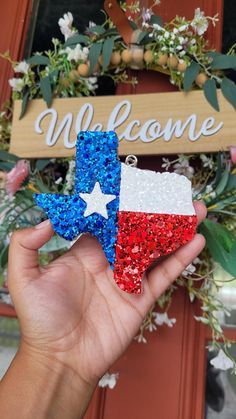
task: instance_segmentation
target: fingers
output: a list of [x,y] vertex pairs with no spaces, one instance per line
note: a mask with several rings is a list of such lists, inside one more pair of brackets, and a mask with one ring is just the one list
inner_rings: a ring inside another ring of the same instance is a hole
[[203,202],[197,201],[195,201],[194,204],[194,206],[196,213],[198,221],[198,224],[200,224],[206,216],[207,214],[207,209]]
[[9,253],[8,279],[9,283],[18,279],[33,279],[34,276],[39,273],[38,256],[38,249],[44,245],[52,237],[53,233],[52,225],[48,219],[35,227],[19,230],[13,233],[10,244]]
[[197,233],[192,241],[187,244],[179,249],[148,274],[148,285],[152,294],[155,300],[173,283],[182,272],[198,255],[203,249],[205,245],[205,240],[203,236]]

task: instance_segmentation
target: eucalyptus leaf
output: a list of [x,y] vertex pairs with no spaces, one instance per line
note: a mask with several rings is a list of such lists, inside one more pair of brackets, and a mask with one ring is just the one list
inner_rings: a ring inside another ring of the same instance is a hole
[[27,60],[29,64],[34,65],[48,65],[49,63],[49,58],[43,55],[39,55],[37,54],[33,56]]
[[135,21],[129,20],[129,23],[131,27],[133,30],[137,30],[138,29],[138,25],[134,22]]
[[150,21],[151,25],[156,24],[160,26],[163,26],[162,18],[161,17],[156,15],[152,15],[150,19]]
[[41,171],[50,163],[50,159],[41,159],[37,160],[36,165],[36,169],[40,171]]
[[193,61],[192,61],[190,65],[187,68],[184,75],[184,91],[186,91],[186,92],[190,90],[194,81],[199,73],[201,68],[199,64],[197,62]]
[[236,84],[226,77],[224,77],[221,84],[221,89],[223,96],[224,94],[225,99],[229,101],[230,103],[234,108],[236,110]]
[[143,41],[145,37],[149,36],[149,33],[147,32],[140,32],[140,33],[137,39],[137,44],[139,44]]
[[50,81],[50,83],[55,84],[56,84],[59,72],[58,70],[56,70],[52,71],[49,75]]
[[217,91],[216,82],[214,79],[210,79],[205,82],[203,87],[204,93],[205,96],[207,100],[214,109],[219,112],[219,105],[217,95]]
[[22,101],[21,112],[19,118],[20,119],[22,119],[25,114],[27,107],[27,106],[29,99],[30,94],[29,90],[25,93],[24,93]]
[[106,31],[102,26],[96,25],[97,26],[93,26],[89,28],[89,31],[93,33],[95,33],[99,35],[103,35]]
[[110,38],[112,37],[105,39],[103,46],[102,53],[103,62],[102,67],[103,67],[103,71],[105,71],[109,65],[112,53],[114,46],[114,38]]
[[64,47],[72,46],[73,45],[82,44],[87,45],[88,43],[88,38],[83,35],[79,34],[76,34],[71,37],[67,39],[68,40],[64,43]]
[[218,223],[213,222],[208,219],[201,223],[199,228],[201,233],[205,236],[208,249],[213,259],[217,262],[229,273],[234,276],[236,276],[236,262],[235,264],[236,256],[236,241],[234,235],[225,228]]
[[19,157],[13,154],[6,151],[2,151],[4,150],[0,151],[0,160],[6,161],[8,162],[12,162],[16,163],[19,159]]
[[118,38],[122,38],[121,37],[116,28],[111,28],[105,31],[107,32],[104,32],[103,37],[111,36],[115,36],[118,40]]
[[217,54],[214,57],[213,55],[213,60],[211,64],[211,68],[214,70],[236,69],[236,56],[231,55]]
[[1,162],[0,160],[0,170],[2,170],[8,172],[15,166],[15,163],[9,162]]
[[98,59],[101,53],[103,44],[102,42],[98,42],[100,43],[96,43],[92,44],[92,45],[89,51],[89,55],[90,69],[90,74],[93,72],[94,68],[98,61]]
[[50,80],[49,76],[47,76],[45,77],[40,79],[40,88],[43,98],[49,108],[51,106],[52,98],[52,92]]

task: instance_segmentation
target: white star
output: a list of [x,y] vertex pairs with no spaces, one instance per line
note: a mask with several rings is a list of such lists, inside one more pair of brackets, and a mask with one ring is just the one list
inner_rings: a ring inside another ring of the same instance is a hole
[[116,195],[107,194],[103,194],[99,182],[96,182],[93,190],[90,194],[88,193],[79,193],[79,196],[85,201],[87,205],[86,209],[84,213],[84,217],[88,217],[90,215],[94,213],[97,213],[101,215],[105,218],[108,219],[107,208],[106,209],[107,204],[116,199]]

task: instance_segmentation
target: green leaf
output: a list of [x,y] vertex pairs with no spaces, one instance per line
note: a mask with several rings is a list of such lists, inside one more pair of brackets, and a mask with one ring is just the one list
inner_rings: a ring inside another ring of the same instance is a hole
[[117,39],[120,38],[121,38],[121,37],[116,28],[111,28],[107,30],[106,30],[103,35],[103,37],[112,36],[116,37]]
[[112,53],[114,46],[114,38],[106,38],[104,42],[102,52],[103,62],[103,66],[102,67],[104,72],[106,70],[109,65]]
[[40,88],[43,98],[49,108],[51,106],[52,98],[52,92],[50,80],[49,76],[47,76],[45,77],[40,79]]
[[214,79],[210,79],[205,82],[203,87],[204,93],[204,94],[206,98],[210,104],[215,110],[219,112],[219,105],[217,95],[217,91],[216,82]]
[[95,33],[101,35],[103,35],[106,31],[102,26],[96,25],[97,26],[93,26],[89,28],[89,32]]
[[197,62],[193,61],[191,63],[187,68],[184,75],[184,91],[188,92],[191,88],[193,83],[200,71],[200,66]]
[[11,170],[15,165],[15,163],[9,162],[0,162],[0,170],[6,171],[7,172]]
[[205,236],[208,249],[213,259],[217,262],[229,273],[233,276],[236,276],[236,262],[235,264],[236,256],[236,241],[234,235],[230,232],[224,227],[207,219],[201,223],[199,228],[201,233]]
[[53,252],[58,251],[63,249],[67,249],[70,247],[70,243],[66,240],[61,237],[55,235],[55,236],[52,237],[50,241],[45,244],[45,245],[38,250],[41,252]]
[[236,84],[226,77],[224,77],[221,84],[221,91],[225,98],[234,108],[236,110]]
[[19,159],[19,157],[13,154],[9,153],[6,151],[0,151],[0,160],[11,162],[15,162],[14,163],[18,161]]
[[139,29],[138,26],[134,21],[130,20],[129,19],[129,23],[132,29],[135,30]]
[[222,172],[220,180],[219,182],[215,188],[216,195],[218,195],[222,194],[225,190],[227,186],[228,181],[230,172],[230,168],[229,165],[226,165],[226,166],[223,173]]
[[213,54],[213,60],[211,64],[211,68],[214,70],[236,69],[236,56],[230,55],[219,54],[215,54],[214,56]]
[[146,36],[149,36],[149,33],[147,32],[140,32],[140,33],[137,40],[137,44],[139,44],[143,41]]
[[0,266],[2,270],[7,266],[8,258],[8,253],[9,245],[4,246],[0,253]]
[[73,45],[82,44],[87,45],[88,43],[88,38],[83,35],[79,34],[75,34],[75,35],[67,39],[68,40],[64,43],[64,47],[72,46]]
[[162,18],[161,17],[156,15],[152,15],[150,19],[150,23],[153,25],[154,24],[156,24],[160,26],[163,26]]
[[[228,192],[231,191],[231,190],[236,188],[236,174],[230,174],[229,177],[226,190],[224,191]],[[236,200],[236,197],[235,198]]]
[[33,56],[27,60],[29,64],[34,65],[48,65],[49,63],[49,58],[45,56],[36,54],[36,55]]
[[52,71],[49,75],[50,81],[50,83],[55,84],[57,81],[58,76],[59,72],[58,70],[56,70]]
[[36,168],[38,171],[42,171],[50,162],[50,159],[41,159],[37,160],[36,164]]
[[22,102],[21,111],[19,118],[20,119],[22,119],[25,114],[27,107],[27,106],[29,99],[30,94],[29,89],[23,96]]
[[91,46],[89,53],[90,71],[90,75],[93,72],[94,68],[98,61],[98,59],[100,55],[102,50],[102,45],[104,45],[100,42],[98,43],[96,43]]

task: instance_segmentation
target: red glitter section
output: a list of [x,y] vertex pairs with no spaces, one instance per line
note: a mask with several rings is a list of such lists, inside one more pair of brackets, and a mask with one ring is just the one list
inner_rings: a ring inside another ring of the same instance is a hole
[[114,277],[117,284],[121,289],[129,293],[141,294],[141,284],[144,272],[155,260],[162,256],[167,255],[173,252],[179,247],[185,244],[192,239],[196,231],[197,219],[195,215],[191,216],[181,215],[156,214],[120,211],[118,214],[118,232],[116,244],[116,256],[114,268]]

